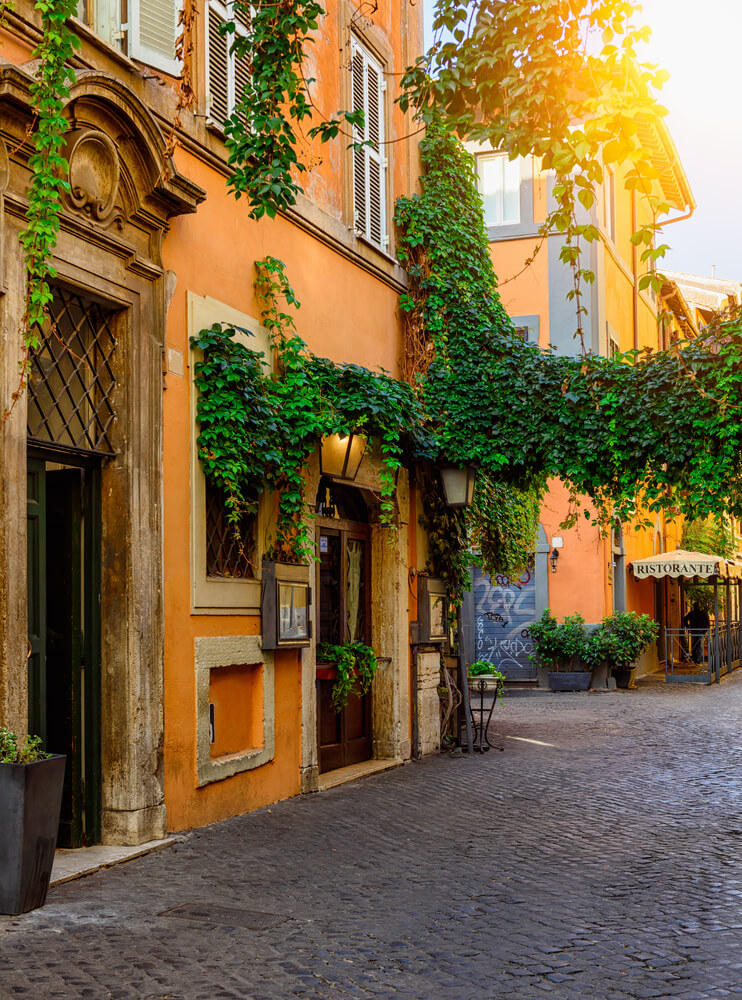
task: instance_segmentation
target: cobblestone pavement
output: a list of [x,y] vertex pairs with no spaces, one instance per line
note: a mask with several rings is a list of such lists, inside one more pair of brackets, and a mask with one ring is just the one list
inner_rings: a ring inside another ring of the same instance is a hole
[[[545,997],[607,999],[742,997],[742,674],[714,687],[680,686],[621,693],[510,698],[493,727],[506,749],[475,758],[439,756],[319,795],[304,797],[196,832],[176,847],[52,889],[46,908],[19,918],[0,918],[0,998],[119,1000],[332,1000],[394,997],[398,1000],[534,1000]],[[191,901],[266,912],[289,918],[272,929],[258,931],[163,916],[161,911]]]

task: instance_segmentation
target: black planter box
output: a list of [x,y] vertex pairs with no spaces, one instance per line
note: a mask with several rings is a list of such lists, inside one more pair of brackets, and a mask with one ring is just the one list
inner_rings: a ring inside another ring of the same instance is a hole
[[585,691],[589,689],[591,676],[591,671],[550,672],[548,673],[549,679],[549,685],[552,691]]
[[0,764],[0,913],[13,915],[27,912],[44,904],[49,886],[58,831],[66,757],[62,755],[55,755],[47,759],[28,764]]

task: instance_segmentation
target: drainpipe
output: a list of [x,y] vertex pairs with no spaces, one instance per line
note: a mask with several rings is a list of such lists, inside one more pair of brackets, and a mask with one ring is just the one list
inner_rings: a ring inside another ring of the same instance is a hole
[[[633,345],[634,349],[638,349],[638,313],[639,299],[638,276],[638,255],[639,251],[638,246],[632,243],[632,267],[633,289],[632,309],[633,313]],[[631,231],[635,234],[637,227],[636,191],[632,189],[631,194]]]

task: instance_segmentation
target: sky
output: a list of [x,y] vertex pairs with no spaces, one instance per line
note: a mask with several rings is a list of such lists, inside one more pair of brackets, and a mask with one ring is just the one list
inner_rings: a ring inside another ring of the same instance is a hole
[[[644,0],[643,17],[652,30],[652,37],[640,59],[659,64],[671,74],[658,99],[671,112],[666,119],[698,206],[691,218],[668,227],[663,239],[671,248],[659,268],[742,281],[742,2],[734,0]],[[426,35],[429,42],[434,0],[424,0]]]

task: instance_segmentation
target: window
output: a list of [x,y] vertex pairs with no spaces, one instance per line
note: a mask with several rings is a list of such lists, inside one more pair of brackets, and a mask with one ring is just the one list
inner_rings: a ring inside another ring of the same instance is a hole
[[604,227],[610,237],[611,241],[615,243],[616,237],[615,198],[615,177],[613,172],[610,168],[606,168],[604,178]]
[[219,29],[222,24],[231,22],[235,25],[234,34],[244,36],[247,32],[249,13],[243,8],[213,0],[208,0],[205,54],[206,76],[206,112],[209,119],[221,126],[232,114],[236,105],[242,98],[249,72],[249,62],[245,59],[237,59],[232,51],[233,37],[231,33],[222,34]]
[[162,71],[174,75],[180,74],[180,64],[174,55],[178,34],[178,20],[182,0],[103,0],[80,0],[78,7],[78,16],[105,41],[127,55]]
[[253,576],[252,561],[254,557],[256,518],[244,512],[236,527],[228,518],[224,492],[207,481],[205,487],[205,499],[206,513],[205,520],[206,542],[206,575],[211,578],[246,579]]
[[516,224],[520,222],[520,159],[510,161],[506,154],[480,155],[477,160],[480,188],[484,209],[485,225],[490,226]]
[[364,127],[354,129],[355,141],[369,143],[353,151],[353,192],[354,226],[357,233],[384,249],[388,246],[386,211],[386,182],[387,160],[385,154],[385,113],[384,100],[386,87],[381,66],[357,41],[353,39],[351,68],[352,84],[352,110],[364,112]]

